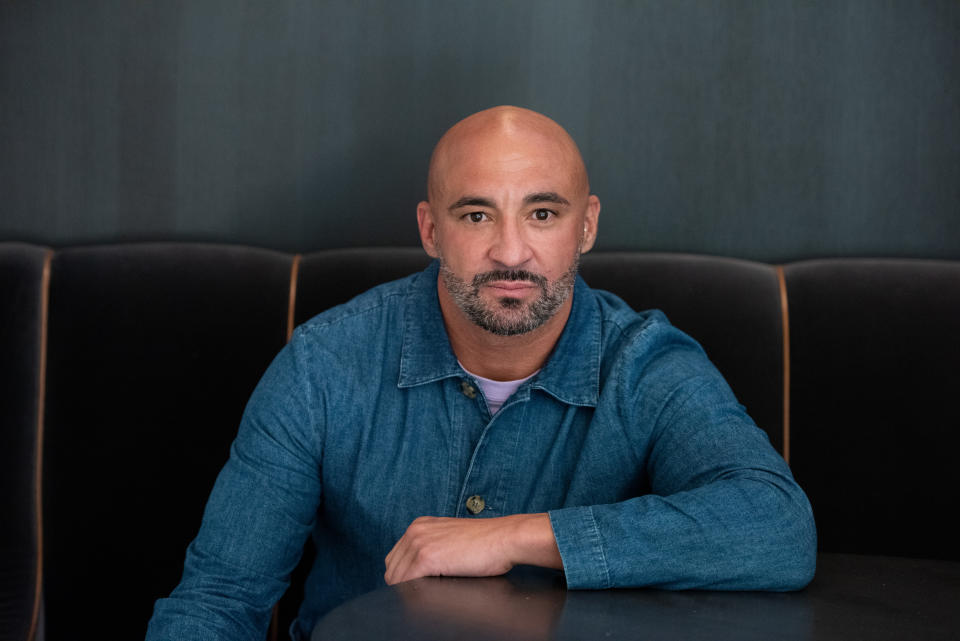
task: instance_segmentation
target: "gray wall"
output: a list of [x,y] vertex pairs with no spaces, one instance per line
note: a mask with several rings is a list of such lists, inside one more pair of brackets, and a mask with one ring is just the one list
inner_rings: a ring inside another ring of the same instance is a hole
[[450,124],[476,110],[503,102],[541,110],[566,126],[581,145],[603,207],[599,248],[692,251],[776,261],[823,255],[960,256],[960,1],[760,1],[404,1],[190,0],[146,2],[125,0],[0,0],[0,237],[59,245],[138,239],[187,239],[237,242],[289,250],[365,245],[416,244],[414,206],[424,193],[425,166],[433,143]]

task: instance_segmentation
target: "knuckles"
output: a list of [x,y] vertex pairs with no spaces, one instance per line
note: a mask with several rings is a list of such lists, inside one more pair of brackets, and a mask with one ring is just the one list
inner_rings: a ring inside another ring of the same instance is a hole
[[440,518],[431,516],[420,516],[413,520],[408,528],[408,532],[412,528],[421,529],[427,527],[432,524],[441,520]]
[[425,536],[431,532],[435,523],[440,520],[435,517],[418,517],[407,528],[403,537],[409,543],[420,543]]

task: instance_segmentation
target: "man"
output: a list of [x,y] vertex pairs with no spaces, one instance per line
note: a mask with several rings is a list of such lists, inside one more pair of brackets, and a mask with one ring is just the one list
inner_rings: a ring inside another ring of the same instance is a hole
[[318,548],[293,638],[306,638],[319,616],[339,603],[366,590],[427,575],[487,576],[504,573],[519,563],[563,569],[570,589],[649,585],[672,588],[797,590],[811,580],[815,559],[815,531],[809,504],[762,431],[754,425],[696,343],[672,327],[659,312],[636,313],[610,293],[592,290],[576,276],[579,256],[594,245],[600,208],[576,145],[561,127],[541,114],[511,106],[472,114],[441,138],[431,159],[427,201],[419,203],[417,217],[423,247],[436,261],[424,272],[374,289],[305,323],[267,371],[249,403],[230,457],[211,495],[199,535],[189,549],[182,581],[170,598],[158,601],[148,634],[150,640],[191,638],[262,639],[273,603],[280,597],[311,533]]

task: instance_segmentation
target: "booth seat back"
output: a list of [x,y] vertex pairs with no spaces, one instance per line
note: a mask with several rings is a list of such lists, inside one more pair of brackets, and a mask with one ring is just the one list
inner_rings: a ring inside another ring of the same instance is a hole
[[845,260],[802,261],[785,267],[790,319],[792,469],[813,504],[821,550],[938,558],[960,560],[960,529],[953,514],[960,505],[960,468],[957,461],[960,432],[960,262],[908,260]]
[[51,269],[43,494],[44,590],[48,641],[86,636],[99,639],[136,639],[144,636],[154,600],[170,592],[181,576],[186,546],[197,532],[204,503],[235,434],[244,405],[258,379],[286,338],[291,255],[240,247],[170,244],[146,244],[67,249],[55,253]]
[[26,639],[34,636],[40,622],[39,575],[41,571],[39,447],[40,443],[43,346],[43,326],[45,315],[45,268],[48,251],[43,248],[17,243],[0,243],[0,516],[0,635],[5,639]]
[[[187,544],[196,533],[207,494],[226,457],[247,397],[295,324],[374,285],[419,270],[429,261],[420,249],[334,250],[300,256],[243,247],[189,244],[143,244],[63,249],[49,256],[44,248],[0,243],[0,347],[17,356],[0,363],[4,383],[3,412],[4,502],[17,527],[3,530],[2,590],[17,622],[15,639],[27,638],[33,620],[46,621],[46,638],[55,641],[83,633],[103,639],[141,638],[155,600],[167,594],[178,581]],[[584,255],[582,272],[590,285],[615,291],[636,308],[660,308],[680,327],[698,339],[777,449],[790,457],[798,477],[813,499],[823,550],[960,558],[937,504],[956,504],[958,483],[945,459],[960,443],[955,412],[947,400],[959,381],[949,366],[958,360],[956,263],[924,263],[919,270],[909,261],[879,261],[874,265],[800,263],[783,268],[731,259],[664,254],[593,254]],[[273,634],[282,637],[299,600],[297,581],[282,602]],[[42,558],[45,618],[35,606],[37,561]],[[36,471],[37,451],[43,452],[41,525]],[[50,271],[48,314],[43,311],[45,258]],[[904,513],[922,527],[895,526]],[[36,405],[44,382],[46,405]],[[859,377],[855,393],[849,390],[851,377]]]

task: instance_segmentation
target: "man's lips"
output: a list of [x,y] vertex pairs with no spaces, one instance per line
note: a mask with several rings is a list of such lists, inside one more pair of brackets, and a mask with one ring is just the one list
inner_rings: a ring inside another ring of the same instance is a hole
[[537,284],[527,281],[493,281],[485,284],[484,286],[495,290],[499,293],[504,293],[508,294],[513,293],[518,294],[523,293],[527,290],[539,288]]

